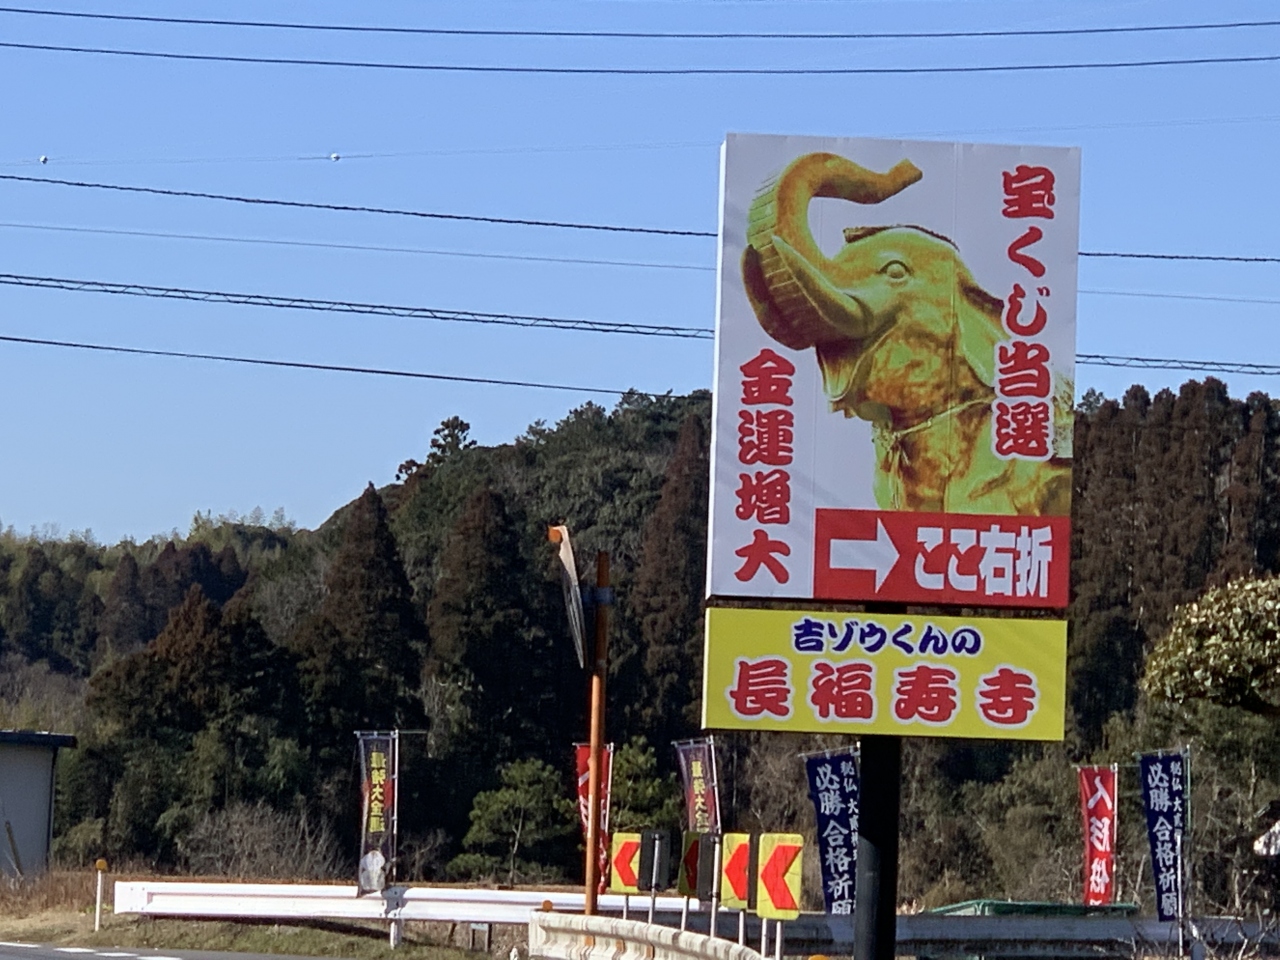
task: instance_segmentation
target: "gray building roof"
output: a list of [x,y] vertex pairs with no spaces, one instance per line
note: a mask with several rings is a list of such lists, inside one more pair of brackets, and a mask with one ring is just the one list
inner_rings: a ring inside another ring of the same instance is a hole
[[27,746],[39,746],[51,748],[75,748],[78,744],[75,736],[41,731],[5,730],[0,730],[0,745],[9,744]]

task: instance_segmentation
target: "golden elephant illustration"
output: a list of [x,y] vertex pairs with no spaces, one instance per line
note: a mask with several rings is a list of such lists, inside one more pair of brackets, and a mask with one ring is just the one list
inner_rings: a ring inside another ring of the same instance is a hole
[[875,497],[881,509],[993,514],[1058,515],[1069,513],[1072,384],[1057,376],[1052,402],[1055,440],[1050,461],[1003,460],[991,451],[991,425],[996,345],[1009,338],[1000,321],[1004,302],[979,287],[950,239],[920,227],[899,225],[845,229],[845,246],[831,258],[820,250],[809,227],[809,203],[815,197],[838,198],[861,204],[878,204],[922,179],[921,171],[905,159],[885,173],[875,173],[835,153],[811,153],[795,160],[760,192],[751,206],[741,267],[746,294],[764,331],[791,349],[814,349],[832,411],[871,422],[876,456]]

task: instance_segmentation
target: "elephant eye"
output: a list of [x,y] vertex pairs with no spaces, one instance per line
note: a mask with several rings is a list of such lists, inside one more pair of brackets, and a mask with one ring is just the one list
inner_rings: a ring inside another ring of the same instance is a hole
[[910,274],[909,268],[902,262],[898,260],[893,260],[881,268],[880,272],[890,280],[900,281],[906,279]]

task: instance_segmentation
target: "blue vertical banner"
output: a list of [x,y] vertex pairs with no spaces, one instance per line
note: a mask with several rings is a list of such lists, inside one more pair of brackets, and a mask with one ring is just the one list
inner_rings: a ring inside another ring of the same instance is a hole
[[859,801],[859,776],[855,755],[851,752],[836,754],[818,755],[805,758],[810,794],[815,810],[825,909],[828,914],[853,914],[856,891],[855,881]]
[[1187,823],[1187,807],[1188,757],[1183,753],[1160,753],[1140,756],[1139,768],[1155,888],[1155,899],[1159,920],[1164,921],[1180,920],[1184,916],[1185,902],[1184,851]]

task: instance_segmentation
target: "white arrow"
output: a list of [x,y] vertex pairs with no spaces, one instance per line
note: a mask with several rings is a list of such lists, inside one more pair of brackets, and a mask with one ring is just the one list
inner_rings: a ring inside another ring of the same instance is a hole
[[877,532],[875,540],[838,539],[834,538],[830,541],[829,564],[832,569],[875,570],[875,588],[877,592],[898,561],[900,555],[881,520],[877,518]]

